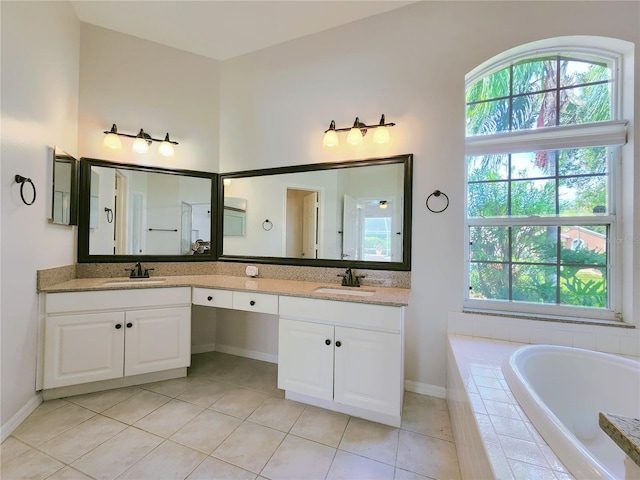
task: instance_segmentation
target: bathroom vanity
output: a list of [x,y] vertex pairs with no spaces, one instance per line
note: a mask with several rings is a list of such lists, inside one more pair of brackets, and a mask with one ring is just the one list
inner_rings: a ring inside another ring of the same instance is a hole
[[44,289],[41,293],[41,386],[45,399],[184,376],[191,357],[191,305],[238,310],[279,316],[278,387],[284,390],[287,398],[399,427],[404,387],[404,307],[408,302],[409,289],[383,287],[352,289],[311,282],[212,275],[168,277],[135,282],[110,279],[76,279]]

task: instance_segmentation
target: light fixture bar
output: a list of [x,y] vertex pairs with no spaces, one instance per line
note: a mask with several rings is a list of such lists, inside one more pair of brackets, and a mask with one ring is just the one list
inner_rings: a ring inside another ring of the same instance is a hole
[[[117,127],[114,123],[111,130],[102,132],[105,134],[114,134],[119,136],[123,136],[129,138],[138,138],[140,134],[134,134],[136,135],[124,133],[117,131]],[[179,143],[175,141],[168,139],[168,132],[165,139],[159,139],[148,136],[144,136],[144,139],[148,141],[159,142],[165,142],[165,141],[174,145],[178,145]],[[146,132],[142,131],[147,135]]]
[[[371,129],[379,127],[389,127],[397,125],[392,122],[385,122],[384,115],[383,113],[380,124],[366,125],[358,121],[358,127],[362,130]],[[341,128],[335,128],[335,122],[332,120],[330,128],[324,131],[326,132],[330,130],[333,130],[337,132],[344,131],[350,131],[355,125],[347,127]]]

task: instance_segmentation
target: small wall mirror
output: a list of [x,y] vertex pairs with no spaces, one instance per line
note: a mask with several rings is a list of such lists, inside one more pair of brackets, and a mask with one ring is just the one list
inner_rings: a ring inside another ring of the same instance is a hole
[[222,174],[219,188],[223,192],[218,205],[224,205],[220,216],[223,220],[219,228],[220,242],[222,246],[220,260],[243,261],[283,264],[325,266],[348,266],[360,268],[395,270],[410,270],[411,237],[412,155],[401,155],[394,157],[335,163],[316,164]]
[[52,200],[51,223],[62,225],[78,225],[77,200],[78,191],[77,170],[77,160],[72,156],[57,147],[51,148],[53,165],[52,186]]
[[165,169],[115,163],[100,160],[83,158],[80,162],[80,216],[78,234],[78,262],[127,262],[139,259],[143,261],[194,261],[215,259],[214,239],[216,174],[204,172]]

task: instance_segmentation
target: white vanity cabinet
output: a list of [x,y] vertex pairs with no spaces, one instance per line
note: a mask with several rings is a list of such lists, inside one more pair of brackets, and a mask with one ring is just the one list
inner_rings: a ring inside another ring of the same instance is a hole
[[185,367],[190,365],[191,288],[172,288],[45,293],[43,388],[48,389]]
[[278,388],[285,390],[287,398],[313,404],[396,426],[400,426],[400,419],[404,387],[403,356],[403,323],[404,307],[398,307],[281,296],[279,310]]

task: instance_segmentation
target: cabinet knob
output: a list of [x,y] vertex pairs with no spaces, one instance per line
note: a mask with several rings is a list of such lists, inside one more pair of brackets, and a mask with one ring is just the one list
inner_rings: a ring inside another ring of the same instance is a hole
[[253,306],[257,303],[253,300],[252,300],[249,302],[251,306]]
[[116,323],[115,328],[118,329],[122,328],[122,325],[121,324],[117,324]]
[[127,329],[128,328],[130,328],[134,325],[130,322],[126,324]]
[[207,299],[208,301],[212,301],[213,299],[213,297],[212,296],[208,296]]
[[331,340],[330,339],[326,339],[325,342],[326,345],[330,345],[331,344]]
[[342,345],[341,341],[336,341],[335,344],[336,347],[340,347]]

